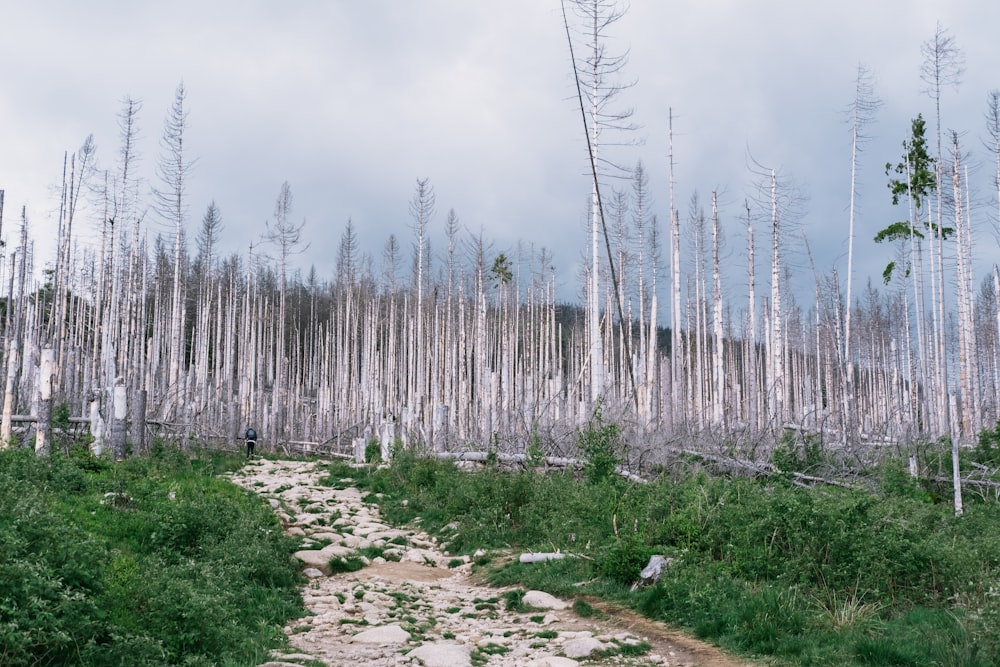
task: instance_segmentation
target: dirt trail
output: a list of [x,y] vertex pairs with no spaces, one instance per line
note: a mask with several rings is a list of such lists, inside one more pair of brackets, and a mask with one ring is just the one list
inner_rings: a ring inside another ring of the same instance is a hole
[[[578,664],[740,667],[751,664],[732,659],[714,648],[626,610],[594,604],[600,613],[582,619],[566,602],[533,590],[525,595],[529,611],[508,611],[504,593],[509,590],[481,585],[472,579],[470,562],[443,553],[432,537],[418,531],[393,529],[381,522],[376,506],[363,503],[361,493],[346,481],[339,490],[317,483],[325,473],[321,463],[258,459],[231,476],[235,482],[265,497],[280,517],[287,533],[304,537],[308,548],[297,553],[309,581],[302,593],[311,615],[292,622],[285,630],[296,652],[275,655],[266,667],[293,667],[305,664],[393,666],[402,665],[447,666],[571,667]],[[358,548],[379,547],[383,554],[356,571],[330,575],[330,559],[356,560]],[[644,641],[650,649],[639,649]]]

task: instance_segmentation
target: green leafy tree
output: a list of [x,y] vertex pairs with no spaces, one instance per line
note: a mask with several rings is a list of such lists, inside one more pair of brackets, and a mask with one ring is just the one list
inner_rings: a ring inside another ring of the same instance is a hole
[[[924,238],[921,221],[925,203],[931,192],[936,189],[935,160],[928,152],[925,134],[926,124],[920,113],[911,123],[911,140],[903,142],[904,153],[903,160],[895,165],[886,163],[886,175],[891,177],[887,184],[892,196],[892,203],[897,206],[903,197],[908,197],[912,205],[913,219],[894,222],[878,232],[873,239],[878,243],[902,241]],[[883,280],[888,285],[897,266],[897,260],[888,263],[883,273]],[[905,270],[906,277],[911,272],[908,263]],[[942,230],[942,237],[952,230]]]
[[513,274],[510,261],[505,253],[499,253],[495,259],[490,271],[490,276],[495,288],[499,288],[510,283],[513,277]]

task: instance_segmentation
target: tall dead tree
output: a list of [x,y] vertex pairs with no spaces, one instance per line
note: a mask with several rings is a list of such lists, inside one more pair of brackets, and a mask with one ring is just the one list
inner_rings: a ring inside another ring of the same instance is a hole
[[275,355],[272,368],[274,377],[271,439],[275,440],[286,435],[284,431],[286,425],[284,408],[288,390],[287,381],[288,348],[287,339],[287,301],[288,279],[293,256],[306,250],[309,244],[302,246],[302,230],[306,221],[296,224],[292,219],[292,195],[290,185],[286,180],[281,186],[274,210],[274,221],[266,224],[265,240],[274,246],[277,256],[279,275],[279,289],[275,336]]
[[671,412],[674,422],[680,419],[682,400],[681,381],[684,355],[681,322],[681,280],[680,227],[679,211],[675,208],[674,189],[674,164],[672,108],[668,115],[668,147],[670,235],[671,299]]
[[954,38],[938,22],[933,37],[921,45],[921,53],[924,59],[920,71],[921,80],[925,85],[923,91],[934,101],[937,144],[935,177],[937,198],[936,224],[931,225],[930,237],[932,261],[931,280],[934,297],[932,302],[935,336],[936,369],[939,424],[940,433],[952,434],[950,408],[948,400],[949,375],[947,359],[947,339],[946,335],[944,253],[943,246],[946,234],[943,224],[943,163],[941,109],[942,94],[945,87],[959,87],[964,73],[964,54],[958,47]]
[[842,427],[845,439],[855,430],[852,410],[853,402],[853,381],[855,365],[852,354],[852,321],[855,219],[858,193],[857,179],[859,156],[864,145],[869,140],[866,129],[883,103],[875,96],[873,76],[864,65],[859,64],[855,75],[855,97],[849,108],[849,114],[851,130],[851,176],[848,229],[848,249],[845,306],[843,314],[844,330],[842,342],[841,364],[843,369],[842,398],[843,423]]
[[415,320],[415,346],[412,364],[411,417],[414,412],[420,412],[425,409],[426,387],[426,362],[424,344],[424,306],[425,284],[428,279],[427,260],[428,227],[435,208],[435,194],[427,178],[417,180],[415,192],[409,206],[414,236],[414,285],[415,307],[413,312]]
[[760,393],[758,385],[760,375],[758,361],[759,355],[758,350],[756,314],[756,286],[755,247],[754,240],[752,210],[749,202],[745,202],[745,207],[747,218],[747,275],[748,293],[746,343],[744,347],[745,369],[744,375],[745,389],[747,397],[746,403],[747,423],[754,429],[762,428],[762,424],[758,422],[762,413],[760,409]]
[[[186,284],[185,222],[188,209],[186,194],[187,181],[194,162],[189,157],[185,143],[188,113],[185,107],[186,92],[183,83],[176,88],[174,100],[166,118],[161,143],[161,155],[156,169],[162,186],[154,189],[157,213],[172,228],[173,250],[173,272],[171,288],[167,383],[169,395],[177,396],[182,405],[187,401],[182,391],[181,369],[185,352],[184,333],[186,314],[184,292]],[[164,405],[165,417],[169,417],[170,407],[176,402],[168,400]]]
[[712,191],[712,272],[713,294],[712,298],[713,328],[713,366],[712,370],[714,382],[712,420],[714,425],[722,425],[726,412],[726,396],[725,392],[726,380],[724,373],[724,342],[721,255],[722,242],[718,206],[717,192]]
[[[605,140],[603,133],[635,130],[635,126],[630,121],[632,109],[616,110],[613,106],[621,91],[631,85],[621,83],[620,77],[627,62],[627,54],[611,54],[606,51],[610,30],[624,15],[625,11],[615,0],[570,0],[580,23],[580,33],[584,42],[583,57],[577,62],[564,5],[563,14],[577,86],[580,108],[586,129],[589,159],[592,177],[591,190],[590,268],[586,307],[589,354],[590,402],[594,403],[600,399],[605,389],[604,343],[600,326],[601,293],[600,288],[600,240],[602,236],[608,249],[608,261],[612,264],[600,193],[602,179],[611,175],[620,176],[628,172],[603,155],[602,146],[612,145],[614,140]],[[618,301],[619,319],[623,321],[622,304]],[[616,279],[612,269],[611,280]]]
[[783,318],[782,307],[780,221],[778,202],[777,179],[776,172],[772,169],[770,173],[770,193],[772,244],[770,321],[770,333],[769,366],[770,374],[768,386],[769,394],[774,400],[772,415],[774,428],[778,428],[784,423],[786,406],[785,397],[786,384],[785,377],[785,351],[783,345]]

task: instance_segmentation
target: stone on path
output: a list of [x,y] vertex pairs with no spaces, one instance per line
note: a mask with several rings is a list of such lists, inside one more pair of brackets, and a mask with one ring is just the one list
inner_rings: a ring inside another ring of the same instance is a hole
[[540,591],[529,591],[525,593],[522,601],[526,605],[540,609],[549,609],[562,610],[568,607],[567,603],[547,593]]
[[306,565],[325,571],[331,559],[335,557],[347,557],[355,554],[353,550],[339,545],[328,545],[319,550],[302,550],[294,553],[294,557],[300,560]]
[[314,656],[302,653],[286,653],[279,651],[275,651],[271,653],[274,660],[256,666],[259,667],[301,667],[301,663],[316,659]]
[[354,635],[350,640],[355,643],[376,644],[401,644],[407,642],[410,638],[410,634],[396,624],[389,625],[371,628]]
[[423,667],[471,667],[471,653],[468,647],[456,644],[436,643],[432,644],[425,644],[408,653],[408,657],[418,659]]
[[524,667],[578,667],[579,663],[575,660],[568,658],[553,656],[543,656],[525,664]]
[[590,637],[579,637],[566,642],[563,651],[568,658],[586,658],[596,651],[600,650],[604,648],[604,644],[596,638]]

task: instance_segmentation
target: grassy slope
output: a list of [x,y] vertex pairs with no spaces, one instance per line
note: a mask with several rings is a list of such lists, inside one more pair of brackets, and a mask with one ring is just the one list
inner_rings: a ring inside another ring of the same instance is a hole
[[[453,551],[470,553],[476,549],[566,551],[590,557],[530,565],[506,564],[490,574],[494,582],[537,587],[569,596],[595,594],[622,602],[736,652],[788,665],[993,665],[1000,648],[1000,512],[995,501],[968,504],[964,518],[955,518],[949,505],[934,503],[922,490],[896,475],[880,494],[836,488],[803,489],[780,480],[715,479],[704,476],[637,486],[587,468],[581,479],[571,474],[500,470],[489,466],[477,473],[461,472],[455,465],[402,454],[388,467],[359,482],[381,496],[382,511],[396,523],[420,518],[423,529],[439,533]],[[652,552],[676,558],[660,583],[633,593],[628,588]],[[332,464],[333,478],[359,475]]]
[[[971,502],[962,518],[890,466],[878,471],[883,480],[879,494],[830,488],[802,489],[778,479],[759,481],[698,476],[635,486],[615,477],[607,445],[615,433],[607,432],[581,444],[590,461],[582,475],[501,470],[491,465],[472,475],[451,464],[400,453],[392,466],[368,474],[331,463],[331,480],[349,476],[379,496],[387,518],[402,524],[420,516],[422,528],[439,534],[455,552],[561,549],[589,557],[533,565],[507,564],[488,571],[494,582],[543,588],[566,596],[597,595],[620,602],[740,653],[766,657],[777,665],[991,665],[1000,651],[1000,513],[996,501]],[[30,451],[0,452],[0,665],[252,665],[264,660],[268,648],[282,643],[281,624],[302,611],[290,552],[294,549],[266,504],[216,476],[241,460],[167,452],[114,465],[81,453],[38,461]],[[652,552],[676,558],[659,584],[630,593],[628,586]]]
[[264,660],[268,649],[282,643],[282,622],[302,611],[291,554],[295,544],[283,536],[275,516],[260,500],[215,475],[241,460],[204,454],[194,459],[175,451],[113,464],[81,452],[38,460],[31,451],[0,451],[0,665],[253,665]]

